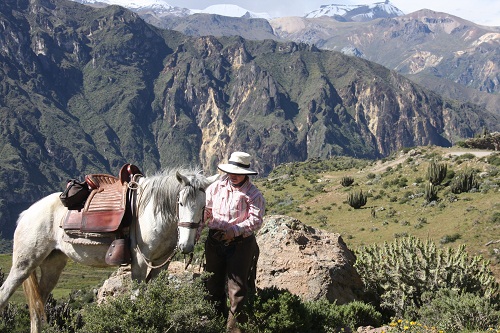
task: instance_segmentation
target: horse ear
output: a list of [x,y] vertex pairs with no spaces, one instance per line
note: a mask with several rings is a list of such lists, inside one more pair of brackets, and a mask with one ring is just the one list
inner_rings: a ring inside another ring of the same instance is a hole
[[219,174],[215,174],[215,175],[208,177],[207,178],[207,182],[208,180],[209,184],[211,184],[216,181],[219,177],[220,176]]
[[188,178],[180,173],[178,170],[176,173],[176,177],[178,181],[182,184],[186,186],[190,183]]

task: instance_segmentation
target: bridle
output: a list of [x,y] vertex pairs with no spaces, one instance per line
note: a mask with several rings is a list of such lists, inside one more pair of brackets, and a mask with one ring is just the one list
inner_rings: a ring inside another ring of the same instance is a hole
[[[203,206],[202,211],[201,218],[199,222],[184,222],[180,221],[177,223],[178,227],[182,227],[190,229],[198,229],[200,225],[204,222],[204,214],[205,206]],[[177,209],[176,213],[178,218],[179,218],[179,208],[180,203],[179,198],[180,200],[180,194],[181,190],[177,196],[177,203],[176,207]],[[199,188],[198,190],[204,193],[206,192],[203,188]],[[190,185],[186,185],[185,187],[192,186]]]

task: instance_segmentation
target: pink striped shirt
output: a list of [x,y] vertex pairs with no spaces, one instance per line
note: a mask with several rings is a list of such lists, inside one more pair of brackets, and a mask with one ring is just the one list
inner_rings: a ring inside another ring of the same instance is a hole
[[210,185],[207,189],[206,193],[205,222],[210,229],[226,230],[232,227],[236,236],[242,235],[246,237],[256,231],[262,226],[265,209],[265,200],[262,194],[252,182],[248,179],[241,187],[237,188],[232,186],[226,174],[222,179]]

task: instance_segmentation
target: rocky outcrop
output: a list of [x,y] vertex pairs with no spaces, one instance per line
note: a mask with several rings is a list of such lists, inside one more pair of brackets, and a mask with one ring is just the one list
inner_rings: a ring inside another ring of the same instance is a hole
[[362,280],[353,266],[355,262],[355,256],[347,247],[339,234],[324,232],[305,225],[296,219],[286,216],[277,215],[266,217],[264,226],[259,232],[257,238],[261,253],[258,264],[256,284],[258,288],[267,288],[274,287],[288,290],[306,300],[316,300],[325,298],[338,304],[344,304],[358,299],[363,288]]

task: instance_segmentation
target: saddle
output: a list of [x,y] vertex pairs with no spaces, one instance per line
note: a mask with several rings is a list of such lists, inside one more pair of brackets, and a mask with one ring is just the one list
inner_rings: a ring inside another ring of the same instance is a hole
[[[132,222],[133,216],[132,198],[134,194],[129,187],[129,183],[134,179],[135,175],[142,174],[137,166],[130,164],[125,164],[120,170],[118,176],[114,176],[106,174],[92,174],[86,175],[85,180],[91,191],[82,209],[77,210],[73,209],[69,209],[62,223],[62,227],[66,233],[79,238],[98,238],[101,240],[97,243],[103,244],[112,243],[110,247],[110,251],[115,250],[117,245],[121,247],[126,246],[123,239],[128,239],[128,229]],[[124,261],[120,259],[120,265]],[[106,258],[108,261],[108,254]]]

